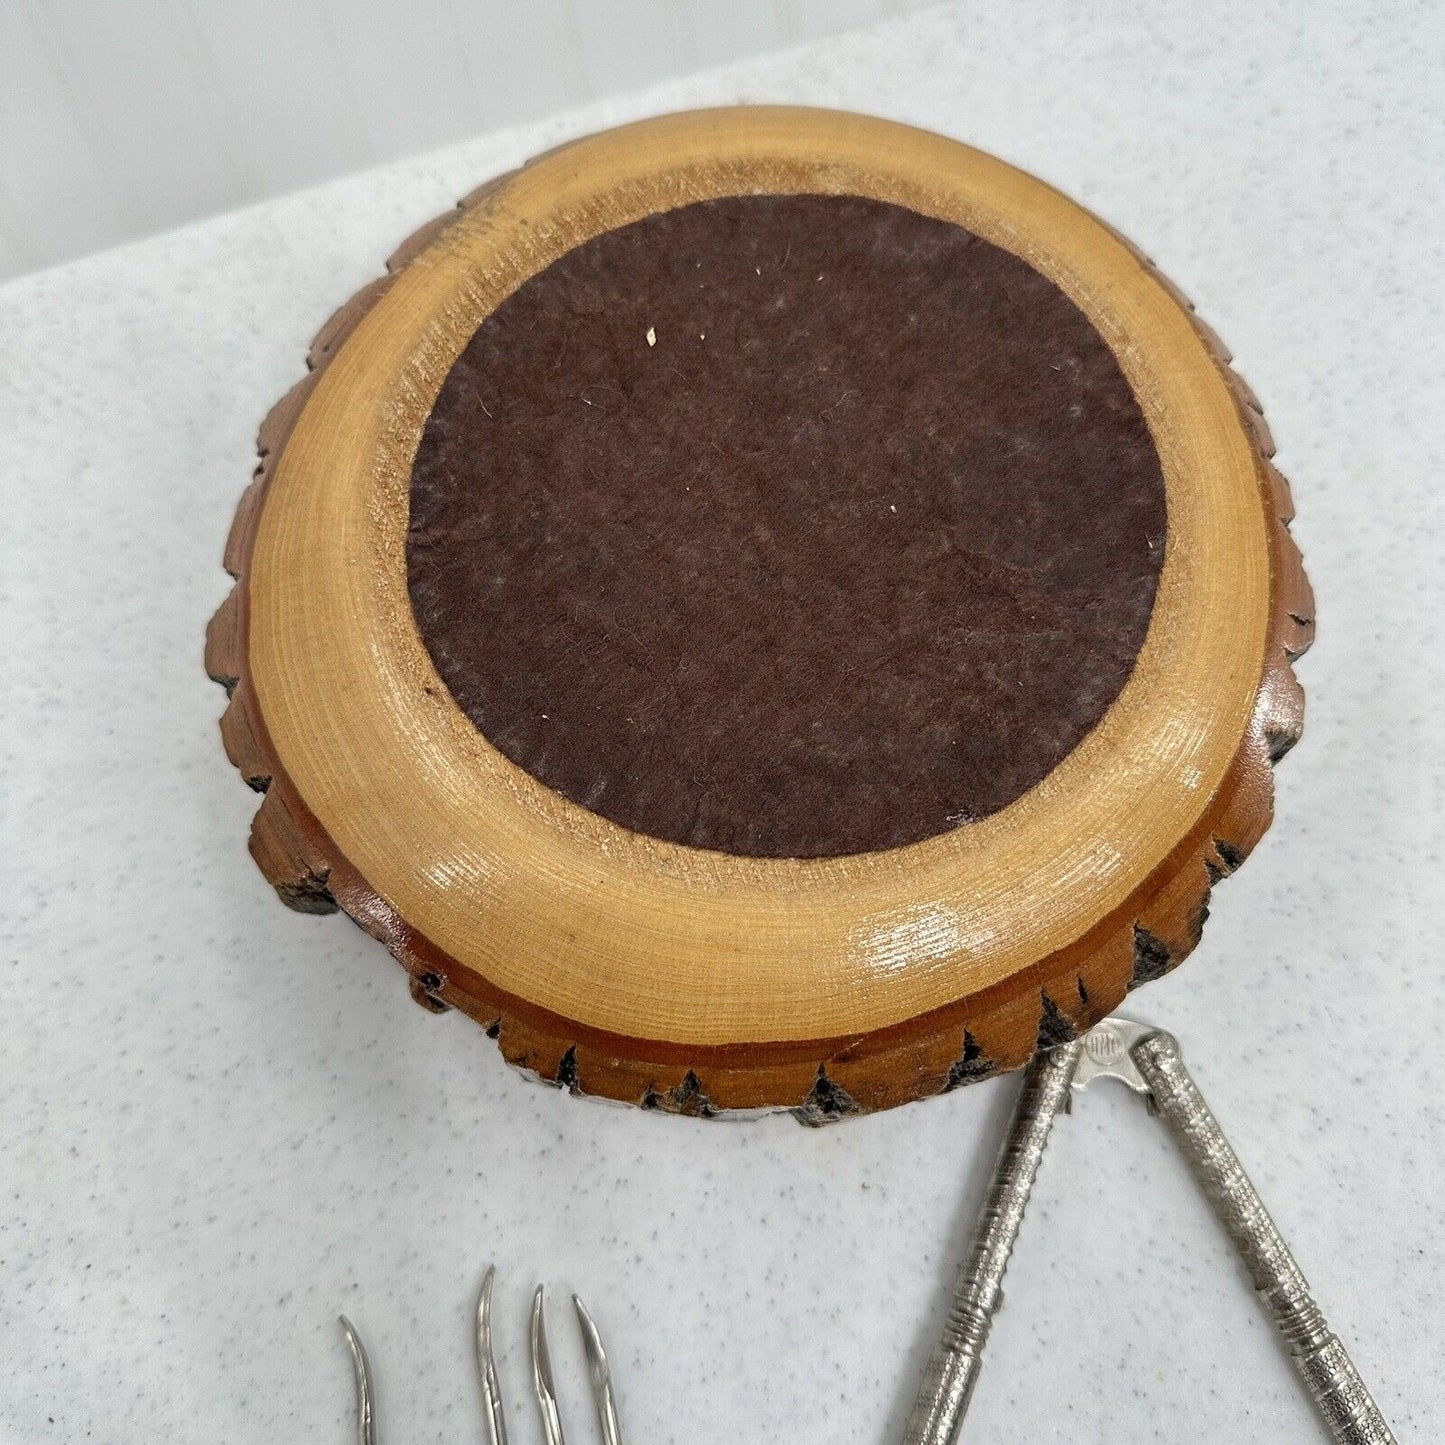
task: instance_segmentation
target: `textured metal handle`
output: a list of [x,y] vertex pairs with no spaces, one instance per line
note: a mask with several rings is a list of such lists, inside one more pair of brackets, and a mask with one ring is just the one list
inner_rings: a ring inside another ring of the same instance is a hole
[[1170,1125],[1190,1166],[1247,1267],[1257,1291],[1287,1343],[1293,1361],[1339,1445],[1395,1445],[1395,1439],[1340,1341],[1329,1329],[1303,1275],[1182,1060],[1176,1039],[1159,1032],[1136,1044],[1131,1051],[1160,1115]]
[[1068,1095],[1070,1081],[1082,1044],[1077,1041],[1036,1055],[1026,1072],[1007,1136],[995,1168],[983,1209],[975,1226],[940,1341],[933,1352],[903,1434],[904,1445],[950,1445],[956,1441],[975,1386],[993,1315],[1001,1301],[1001,1286],[1053,1121]]

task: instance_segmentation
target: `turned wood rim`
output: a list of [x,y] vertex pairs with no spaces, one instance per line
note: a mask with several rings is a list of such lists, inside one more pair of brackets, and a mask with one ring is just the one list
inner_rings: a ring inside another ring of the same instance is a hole
[[[250,737],[327,859],[348,881],[341,901],[414,969],[442,959],[450,972],[429,992],[490,1021],[495,1001],[515,1001],[535,1031],[586,1040],[602,1060],[608,1039],[627,1040],[635,1055],[807,1061],[863,1038],[947,1038],[956,1053],[959,1022],[1032,995],[1053,962],[1073,970],[1109,952],[1108,987],[1064,1001],[1064,1023],[1113,1005],[1139,969],[1136,911],[1159,899],[1192,922],[1162,931],[1169,964],[1183,955],[1209,883],[1238,863],[1269,819],[1268,759],[1299,732],[1299,693],[1286,664],[1306,646],[1312,607],[1287,533],[1288,503],[1255,402],[1177,292],[1120,236],[1042,182],[956,142],[883,121],[826,112],[763,108],[663,117],[574,143],[489,188],[359,308],[293,417],[248,527],[232,663],[211,670],[241,676]],[[480,321],[519,285],[579,241],[661,209],[748,191],[865,195],[955,222],[1028,261],[1078,304],[1111,348],[1141,405],[1163,465],[1169,514],[1167,550],[1150,629],[1130,680],[1096,729],[1039,785],[990,819],[893,851],[811,860],[731,857],[631,834],[551,792],[496,752],[453,703],[418,636],[406,594],[405,539],[410,462],[442,379]],[[878,1085],[877,1104],[930,1092],[946,1082],[932,1062],[915,1077]],[[799,1103],[774,1081],[738,1087],[739,1103]],[[635,1073],[625,1071],[599,1091],[635,1098]],[[1017,1020],[998,1061],[1022,1061]],[[1215,821],[1233,813],[1233,839],[1217,849]],[[1113,943],[1134,943],[1133,972]]]

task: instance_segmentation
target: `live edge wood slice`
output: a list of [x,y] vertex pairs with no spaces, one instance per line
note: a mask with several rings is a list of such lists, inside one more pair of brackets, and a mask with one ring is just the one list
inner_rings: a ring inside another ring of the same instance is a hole
[[812,1122],[911,1101],[1025,1062],[1036,1046],[1086,1027],[1195,947],[1213,884],[1241,864],[1272,816],[1271,765],[1299,736],[1303,699],[1290,667],[1312,638],[1312,599],[1288,530],[1291,505],[1258,404],[1190,303],[1115,231],[1038,180],[954,141],[875,119],[813,110],[750,108],[664,117],[572,143],[481,189],[413,237],[317,337],[308,375],[270,414],[225,555],[237,586],[210,626],[207,667],[232,693],[221,727],[229,757],[263,797],[250,844],[258,865],[293,908],[345,911],[404,963],[419,1003],[461,1009],[486,1027],[508,1061],[576,1091],[684,1113],[787,1107]]

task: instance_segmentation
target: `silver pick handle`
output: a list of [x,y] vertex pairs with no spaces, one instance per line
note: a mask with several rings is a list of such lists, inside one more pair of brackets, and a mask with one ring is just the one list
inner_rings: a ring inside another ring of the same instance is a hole
[[1246,1266],[1260,1298],[1287,1343],[1291,1358],[1338,1445],[1395,1445],[1395,1439],[1341,1342],[1329,1329],[1301,1271],[1183,1061],[1176,1039],[1157,1031],[1134,1044],[1130,1052],[1157,1111],[1171,1129],[1191,1169]]
[[943,1333],[929,1361],[903,1435],[904,1445],[951,1445],[957,1438],[977,1380],[993,1315],[1002,1300],[1002,1282],[1054,1119],[1065,1102],[1081,1043],[1075,1042],[1037,1054],[1028,1066],[1011,1121],[955,1290]]

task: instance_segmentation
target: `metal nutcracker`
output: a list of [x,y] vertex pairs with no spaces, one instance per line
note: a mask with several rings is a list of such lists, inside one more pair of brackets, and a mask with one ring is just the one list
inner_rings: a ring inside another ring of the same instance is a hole
[[951,1445],[958,1439],[978,1375],[992,1317],[1001,1302],[1001,1284],[1054,1119],[1072,1093],[1098,1078],[1113,1078],[1142,1095],[1172,1131],[1194,1175],[1246,1265],[1263,1304],[1283,1336],[1293,1362],[1338,1445],[1395,1445],[1394,1437],[1338,1337],[1329,1329],[1304,1277],[1185,1065],[1176,1038],[1150,1025],[1110,1017],[1081,1038],[1039,1053],[1027,1069],[1011,1124],[974,1231],[941,1338],[932,1355],[903,1435],[904,1445]]

